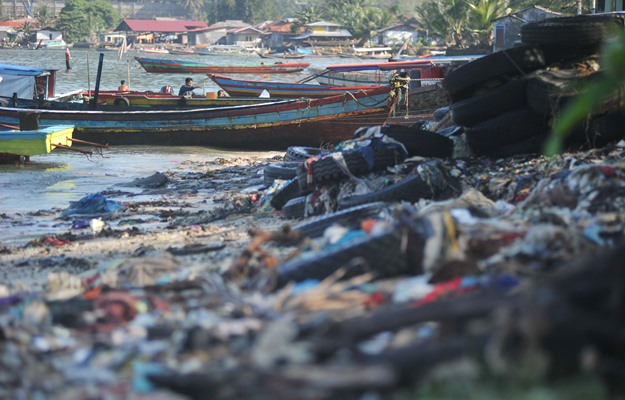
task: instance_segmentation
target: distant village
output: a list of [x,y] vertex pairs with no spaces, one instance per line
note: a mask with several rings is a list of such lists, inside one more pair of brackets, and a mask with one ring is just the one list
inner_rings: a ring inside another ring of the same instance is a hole
[[[227,20],[210,25],[202,21],[157,18],[151,19],[123,19],[115,29],[101,34],[99,43],[65,43],[62,32],[54,28],[37,26],[37,19],[19,19],[0,22],[0,39],[3,46],[20,47],[43,47],[60,46],[113,48],[124,45],[129,47],[180,48],[194,48],[198,49],[214,46],[229,46],[233,48],[252,50],[271,49],[279,51],[290,48],[306,49],[311,52],[324,51],[335,52],[352,49],[357,45],[357,41],[349,31],[341,25],[325,21],[319,21],[294,28],[295,19],[286,19],[279,21],[267,21],[254,26],[239,20]],[[382,51],[400,47],[405,43],[414,43],[425,40],[426,32],[419,29],[417,25],[409,22],[380,29],[375,37],[368,42],[369,46],[382,47]],[[21,28],[26,23],[31,24],[31,32],[26,36]],[[431,44],[436,46],[436,41],[432,40]]]

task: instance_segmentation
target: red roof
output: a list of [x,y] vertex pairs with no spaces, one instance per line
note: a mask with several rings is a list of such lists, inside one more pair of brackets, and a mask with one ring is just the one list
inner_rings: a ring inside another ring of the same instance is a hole
[[23,27],[24,23],[28,22],[33,26],[39,26],[39,21],[35,19],[31,19],[23,18],[25,19],[12,20],[4,21],[0,21],[0,26]]
[[[203,21],[181,20],[148,20],[124,19],[120,24],[116,30],[127,30],[138,32],[187,32],[187,31],[199,28],[205,28],[209,26]],[[124,29],[124,26],[128,28]]]

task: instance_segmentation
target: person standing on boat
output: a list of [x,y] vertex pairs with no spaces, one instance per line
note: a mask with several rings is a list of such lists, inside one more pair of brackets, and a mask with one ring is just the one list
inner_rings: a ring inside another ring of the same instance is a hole
[[67,47],[65,51],[65,55],[66,67],[67,70],[70,70],[71,68],[70,60],[72,59],[71,53],[69,47]]
[[120,85],[118,88],[118,91],[123,91],[125,92],[130,90],[128,86],[127,87],[126,82],[125,80],[121,80]]
[[185,97],[192,97],[193,95],[193,90],[200,87],[194,87],[192,78],[189,77],[185,79],[185,84],[180,87],[178,94],[178,96]]

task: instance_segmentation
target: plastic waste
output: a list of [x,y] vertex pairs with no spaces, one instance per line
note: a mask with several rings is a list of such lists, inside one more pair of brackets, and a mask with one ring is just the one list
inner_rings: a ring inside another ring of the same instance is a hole
[[108,199],[104,196],[96,193],[97,194],[90,194],[75,202],[70,202],[70,206],[60,214],[61,216],[66,217],[74,215],[104,215],[117,212],[123,209],[123,206],[117,202]]

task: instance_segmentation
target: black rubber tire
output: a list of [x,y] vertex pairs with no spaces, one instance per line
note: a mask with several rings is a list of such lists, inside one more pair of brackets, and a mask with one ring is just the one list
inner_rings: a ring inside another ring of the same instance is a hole
[[127,108],[129,108],[131,104],[128,98],[124,97],[116,97],[113,103],[116,106],[121,106]]
[[548,136],[547,132],[530,138],[526,138],[518,142],[508,144],[489,149],[476,155],[485,156],[491,158],[504,158],[518,155],[535,154],[541,154],[543,150],[545,142]]
[[285,203],[282,207],[282,212],[284,217],[291,219],[302,218],[306,217],[306,210],[307,196],[300,196],[291,199]]
[[339,224],[348,228],[355,229],[359,229],[359,223],[364,219],[374,217],[387,207],[386,203],[382,202],[376,202],[349,208],[329,214],[312,218],[306,221],[293,226],[293,229],[299,231],[312,238],[322,236],[325,229],[334,224]]
[[286,184],[282,189],[276,192],[273,196],[270,201],[271,206],[277,210],[281,210],[284,205],[290,200],[296,197],[302,196],[304,194],[301,189],[296,176],[288,182]]
[[329,151],[319,148],[300,146],[292,146],[287,148],[287,151],[284,157],[284,161],[304,161],[311,157],[319,156],[319,155],[327,153]]
[[485,82],[498,78],[505,80],[523,75],[545,67],[545,61],[542,49],[538,46],[519,46],[489,54],[474,60],[451,71],[446,75],[442,83],[443,87],[449,94],[454,102],[471,97],[473,90],[477,87],[482,87]]
[[511,144],[523,142],[526,139],[543,134],[549,131],[549,127],[544,117],[526,108],[506,113],[476,125],[466,130],[467,142],[473,151],[478,155],[483,155],[492,154],[500,147]]
[[561,66],[565,68],[568,68],[572,62],[576,62],[582,59],[598,56],[599,48],[596,46],[587,46],[581,47],[574,44],[567,45],[541,45],[545,58],[546,64],[549,66]]
[[[373,148],[373,161],[371,166],[359,150],[341,152],[350,173],[357,176],[399,164],[405,159],[406,155],[403,149],[396,145],[388,145]],[[337,164],[334,158],[328,156],[323,158],[303,163],[298,169],[298,176],[300,187],[304,190],[309,190],[313,187],[318,184],[341,181],[349,178]]]
[[529,45],[553,45],[583,47],[596,46],[598,47],[612,35],[612,29],[616,28],[623,31],[623,21],[621,17],[613,16],[581,15],[576,16],[551,18],[523,24],[520,29],[520,35],[522,43]]
[[[409,258],[402,246],[402,229],[395,229],[380,234],[360,238],[353,241],[326,251],[319,252],[310,257],[299,257],[288,261],[277,268],[277,284],[279,288],[291,281],[297,282],[309,279],[316,279],[321,280],[336,272],[339,268],[347,266],[356,258],[364,261],[347,268],[344,278],[349,278],[367,272],[373,272],[378,277],[388,277],[411,273],[410,268]],[[369,266],[369,270],[365,268],[365,264]]]
[[270,186],[275,179],[288,180],[292,179],[297,176],[297,168],[301,162],[281,162],[283,163],[270,164],[264,167],[263,172],[263,181],[265,185]]
[[453,103],[451,107],[452,118],[455,123],[466,127],[470,127],[503,113],[524,107],[527,103],[527,99],[526,88],[527,80],[523,78],[519,79],[514,79],[500,86],[479,95],[471,97],[467,99]]
[[598,117],[594,119],[592,124],[593,130],[593,137],[589,140],[591,141],[590,145],[593,147],[601,147],[607,145],[612,142],[620,140],[625,138],[625,111],[620,109]]
[[450,157],[453,153],[454,144],[453,140],[440,134],[433,132],[413,127],[400,125],[387,125],[382,128],[382,133],[395,140],[403,144],[408,154],[408,157],[416,157],[414,156],[445,158]]
[[353,207],[364,204],[375,202],[399,202],[403,201],[414,202],[422,198],[432,198],[434,194],[431,187],[417,174],[412,174],[394,183],[379,190],[369,193],[359,195],[355,195],[344,198],[339,201],[339,209],[344,209]]

